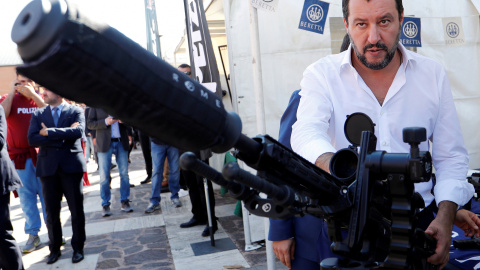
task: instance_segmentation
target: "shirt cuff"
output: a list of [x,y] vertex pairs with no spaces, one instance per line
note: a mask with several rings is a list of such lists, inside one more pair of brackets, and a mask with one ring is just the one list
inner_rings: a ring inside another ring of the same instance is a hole
[[450,201],[456,203],[460,207],[466,204],[472,197],[474,193],[474,189],[472,185],[466,181],[461,181],[458,180],[454,181],[446,181],[438,182],[437,180],[434,190],[435,198],[437,205],[442,201]]
[[317,140],[309,143],[305,145],[299,153],[301,156],[313,164],[315,164],[315,163],[319,156],[329,152],[334,153],[336,152],[336,150],[331,144],[321,140]]

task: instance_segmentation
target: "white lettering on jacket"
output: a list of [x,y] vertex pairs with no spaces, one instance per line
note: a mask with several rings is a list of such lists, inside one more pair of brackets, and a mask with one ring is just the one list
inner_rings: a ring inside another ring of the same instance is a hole
[[33,107],[29,107],[31,108],[17,108],[17,114],[32,114],[39,108]]

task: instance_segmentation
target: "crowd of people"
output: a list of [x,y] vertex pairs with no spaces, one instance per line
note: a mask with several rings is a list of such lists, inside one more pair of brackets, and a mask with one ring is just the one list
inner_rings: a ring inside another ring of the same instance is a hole
[[[60,217],[62,197],[65,197],[71,214],[73,234],[71,240],[73,250],[72,263],[78,263],[84,259],[84,245],[86,240],[83,185],[89,185],[87,163],[96,162],[100,177],[100,192],[102,217],[112,216],[111,203],[111,169],[118,167],[120,178],[120,211],[128,213],[133,211],[130,199],[130,188],[135,186],[130,183],[128,172],[131,151],[134,146],[134,133],[140,138],[148,177],[141,184],[151,183],[151,199],[144,212],[150,214],[160,209],[161,190],[171,192],[170,200],[174,207],[183,207],[179,197],[180,187],[188,188],[192,199],[192,219],[180,226],[184,228],[207,224],[206,205],[198,205],[204,203],[203,179],[190,172],[185,172],[179,168],[179,155],[188,149],[178,149],[164,143],[153,137],[149,137],[99,108],[93,108],[67,100],[20,74],[13,81],[11,91],[0,99],[0,147],[1,153],[0,212],[2,218],[0,224],[0,269],[23,269],[22,253],[30,253],[43,246],[38,234],[42,225],[42,216],[48,232],[50,254],[47,258],[47,264],[54,264],[61,255],[61,246],[65,244]],[[10,217],[10,196],[11,192],[20,199],[20,204],[25,220],[24,232],[29,236],[25,245],[20,248],[12,235],[13,229]],[[191,73],[189,65],[184,64],[179,67],[188,77]],[[207,226],[201,236],[209,236],[211,231]],[[212,191],[210,201],[213,209],[215,199]],[[217,230],[216,220],[213,224],[213,233]],[[41,211],[37,205],[39,200],[41,204]]]

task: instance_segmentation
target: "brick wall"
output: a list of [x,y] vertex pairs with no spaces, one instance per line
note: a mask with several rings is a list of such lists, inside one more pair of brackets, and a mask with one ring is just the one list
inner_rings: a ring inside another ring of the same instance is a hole
[[15,66],[0,66],[0,95],[3,95],[11,91],[11,85],[12,81],[16,78],[16,75]]

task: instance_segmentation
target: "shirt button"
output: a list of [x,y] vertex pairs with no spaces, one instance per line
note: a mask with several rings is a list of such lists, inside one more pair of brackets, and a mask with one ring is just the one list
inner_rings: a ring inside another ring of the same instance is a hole
[[387,142],[383,141],[382,144],[382,146],[386,146],[387,144]]

